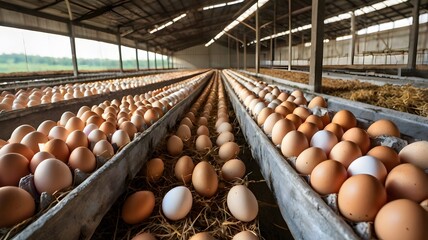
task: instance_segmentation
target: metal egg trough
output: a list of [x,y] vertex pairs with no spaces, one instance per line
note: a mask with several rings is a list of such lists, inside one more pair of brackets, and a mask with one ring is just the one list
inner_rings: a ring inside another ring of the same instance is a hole
[[127,95],[134,95],[144,93],[150,91],[188,79],[202,73],[202,71],[194,74],[175,78],[157,83],[150,84],[135,88],[118,91],[105,94],[100,94],[87,97],[62,101],[55,103],[38,105],[33,107],[0,113],[0,126],[8,126],[0,128],[0,139],[7,140],[15,128],[23,124],[30,124],[35,127],[36,127],[42,122],[48,119],[60,119],[61,115],[66,111],[77,112],[81,106],[87,105],[88,106],[101,103],[106,100],[119,99]]
[[[166,135],[169,130],[175,126],[177,120],[182,117],[187,109],[205,87],[213,73],[206,75],[196,90],[179,103],[172,108],[160,119],[146,130],[140,134],[105,164],[74,189],[63,199],[57,204],[15,236],[14,239],[88,239],[90,238],[103,217],[123,191],[126,190],[127,184],[131,179],[135,177],[147,160],[152,148],[158,144]],[[168,85],[179,80],[174,80],[160,85]]]
[[[370,223],[364,222],[350,225],[337,212],[337,195],[333,194],[327,196],[324,201],[310,186],[307,181],[307,176],[299,175],[293,167],[292,159],[286,160],[281,153],[252,118],[238,98],[223,73],[224,84],[244,135],[266,181],[269,187],[275,196],[282,215],[295,239],[373,239],[373,229]],[[341,109],[347,109],[353,112],[358,118],[359,126],[367,128],[370,123],[381,118],[386,118],[395,122],[401,130],[403,139],[392,137],[380,137],[373,139],[373,144],[390,146],[398,151],[408,143],[417,139],[427,139],[428,120],[426,118],[366,104],[362,104],[326,95],[318,94],[322,96],[328,100],[329,110],[337,111]],[[296,89],[280,85],[280,89],[292,91]],[[314,93],[306,92],[304,96],[312,98]],[[237,77],[235,72],[233,77]]]

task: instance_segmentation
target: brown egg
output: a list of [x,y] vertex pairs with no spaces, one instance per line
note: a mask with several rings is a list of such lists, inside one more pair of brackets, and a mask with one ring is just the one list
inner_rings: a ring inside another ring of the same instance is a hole
[[[181,124],[178,128],[176,132],[176,134],[183,142],[187,142],[191,137],[192,136],[191,131],[191,130],[187,125],[183,124]],[[202,126],[204,126],[203,124]]]
[[159,115],[157,111],[152,108],[150,109],[148,109],[144,114],[144,119],[147,126],[151,126],[153,124],[159,119]]
[[216,141],[216,145],[219,146],[219,147],[228,142],[233,142],[234,140],[234,134],[230,132],[225,131],[227,132],[223,132],[217,137]]
[[293,156],[297,157],[302,151],[309,147],[308,141],[305,135],[298,131],[294,130],[289,132],[284,136],[284,137],[281,143],[281,150],[282,154],[286,157],[291,157]]
[[305,97],[301,96],[297,97],[292,101],[298,105],[306,105],[307,103],[307,101]]
[[80,118],[76,117],[71,117],[67,122],[65,126],[66,129],[70,132],[77,130],[83,131],[82,130],[84,129],[85,125],[85,124]]
[[327,103],[324,98],[320,96],[318,96],[314,97],[310,102],[309,101],[308,108],[311,109],[315,107],[327,108]]
[[162,177],[164,170],[164,163],[162,159],[158,158],[154,158],[148,161],[147,161],[145,169],[145,175],[148,181],[154,182],[158,180]]
[[219,158],[225,161],[232,159],[232,158],[236,158],[239,153],[239,145],[234,142],[227,142],[220,146],[219,151]]
[[8,153],[0,155],[0,186],[18,186],[20,179],[25,176],[29,174],[29,162],[23,155],[16,153]]
[[342,139],[343,133],[344,133],[343,128],[338,124],[334,123],[330,123],[328,124],[324,127],[324,131],[325,130],[329,131],[335,134],[337,138],[338,139]]
[[175,176],[177,179],[185,184],[189,182],[190,182],[194,168],[194,164],[192,158],[189,158],[191,157],[185,155],[179,158],[176,163],[174,169]]
[[398,154],[392,148],[385,146],[377,146],[373,148],[365,155],[376,157],[375,158],[381,161],[385,166],[388,172],[389,172],[400,163],[400,160]]
[[215,240],[215,239],[212,235],[207,232],[200,232],[202,233],[198,233],[192,236],[189,240]]
[[315,133],[319,131],[318,127],[313,123],[309,122],[305,122],[301,124],[297,130],[300,132],[302,132],[307,138],[309,143]]
[[140,223],[147,219],[152,213],[155,206],[155,198],[154,194],[150,191],[138,191],[128,196],[123,205],[121,213],[122,218],[126,224],[135,224]]
[[283,117],[281,114],[277,113],[273,112],[275,113],[270,114],[266,119],[263,125],[263,130],[266,134],[271,135],[272,133],[273,128],[276,122],[284,118]]
[[195,116],[193,112],[189,112],[187,113],[186,113],[185,117],[186,117],[193,122],[197,120],[196,119]]
[[284,118],[276,122],[272,129],[272,142],[276,145],[277,145],[281,144],[282,140],[287,133],[293,130],[295,130],[295,126],[293,122],[287,119],[284,119]]
[[220,124],[216,129],[218,133],[228,132],[232,132],[233,130],[233,126],[228,122],[224,122]]
[[144,117],[140,115],[134,113],[134,115],[132,116],[130,121],[134,124],[138,131],[142,131],[145,125]]
[[197,151],[205,153],[211,150],[212,146],[212,143],[209,137],[205,135],[201,135],[199,136],[198,136],[195,143],[196,149]]
[[101,140],[97,142],[96,143],[93,148],[92,153],[93,151],[94,155],[98,157],[99,156],[109,159],[114,155],[114,150],[111,144],[106,140]]
[[357,126],[357,122],[356,118],[353,113],[347,110],[340,110],[333,116],[332,123],[334,123],[338,124],[342,127],[344,131],[346,131]]
[[54,158],[56,157],[52,154],[48,152],[42,151],[38,152],[33,156],[33,157],[30,162],[30,170],[34,175],[35,170],[40,163],[45,160],[50,158]]
[[309,175],[316,166],[327,159],[327,157],[325,153],[322,149],[315,147],[309,147],[303,151],[299,154],[296,160],[296,166],[295,164],[296,169],[300,174]]
[[130,240],[156,240],[156,239],[153,234],[149,233],[139,233],[139,234],[135,236]]
[[404,147],[399,153],[399,155],[401,162],[406,163],[411,163],[423,169],[428,169],[428,141],[418,141],[410,144]]
[[203,125],[199,126],[196,133],[199,137],[199,135],[204,135],[209,136],[209,130],[207,126]]
[[105,121],[107,122],[102,123],[99,128],[99,130],[103,131],[107,136],[109,136],[113,134],[116,130],[116,128],[114,124],[110,122]]
[[91,131],[87,138],[89,142],[92,147],[98,142],[102,140],[107,140],[107,136],[106,135],[103,131],[97,129],[92,131]]
[[286,101],[286,100],[289,96],[289,94],[285,92],[281,92],[278,96],[277,99],[281,100],[282,102]]
[[138,131],[135,125],[130,121],[125,121],[120,124],[119,128],[127,133],[131,141],[134,137],[134,136]]
[[362,153],[364,155],[367,153],[370,148],[371,143],[370,142],[370,138],[366,131],[360,128],[356,127],[355,127],[348,130],[343,134],[342,139],[343,140],[345,140],[350,141],[355,143],[359,146]]
[[86,122],[87,125],[92,123],[99,127],[101,126],[101,125],[104,121],[105,120],[101,117],[97,115],[92,115],[94,116],[89,117]]
[[276,107],[274,111],[277,113],[281,114],[284,117],[291,113],[292,113],[287,107],[280,105]]
[[111,141],[112,145],[114,144],[119,148],[123,147],[129,143],[131,142],[131,141],[128,134],[124,131],[119,129],[114,132],[111,138]]
[[30,148],[23,144],[19,143],[11,143],[4,145],[0,150],[0,156],[1,156],[7,153],[17,153],[22,155],[29,161],[31,160],[34,154],[34,153]]
[[96,167],[96,160],[94,155],[91,150],[86,147],[77,147],[70,154],[68,163],[69,165],[73,170],[78,169],[86,173],[90,173],[94,171]]
[[39,193],[46,192],[52,194],[57,191],[59,191],[69,187],[72,185],[72,174],[68,166],[63,162],[57,159],[51,158],[53,159],[47,159],[41,162],[36,169],[34,175],[34,181],[36,188]]
[[83,131],[75,130],[69,134],[66,140],[66,143],[69,148],[70,152],[71,152],[78,147],[88,147],[88,139],[86,135]]
[[54,126],[50,131],[48,135],[48,137],[50,140],[53,139],[60,139],[64,141],[66,141],[67,138],[69,134],[69,131],[63,127],[61,126]]
[[285,101],[281,103],[281,105],[287,107],[292,113],[294,110],[297,106],[295,103],[289,101]]
[[371,124],[367,130],[367,132],[371,138],[377,137],[383,135],[391,136],[400,137],[400,132],[398,128],[392,121],[385,119],[380,119]]
[[316,125],[318,129],[322,129],[324,128],[324,124],[321,118],[322,117],[320,117],[316,115],[310,115],[306,118],[305,122],[308,122],[316,124]]
[[351,163],[356,159],[362,156],[361,150],[360,149],[358,145],[353,142],[344,140],[338,143],[332,148],[329,154],[329,159],[335,160],[341,163],[347,168],[348,168]]
[[10,228],[31,217],[34,215],[36,209],[34,200],[32,196],[26,191],[17,187],[7,186],[5,187],[0,187],[0,228]]
[[87,111],[85,112],[79,117],[83,122],[87,122],[88,119],[92,116],[96,116],[97,114],[95,112],[91,111]]
[[376,217],[374,223],[374,227],[377,237],[381,239],[400,240],[404,239],[423,240],[427,238],[428,234],[428,221],[427,212],[415,202],[405,199],[400,199],[388,203],[383,207],[381,208]]
[[85,112],[90,111],[90,108],[87,106],[83,106],[81,107],[80,107],[76,115],[76,116],[80,118]]
[[7,144],[8,144],[8,142],[2,139],[0,139],[0,149]]
[[13,131],[9,140],[9,143],[20,143],[22,139],[26,135],[31,132],[36,131],[36,129],[30,125],[26,124],[25,124],[18,127]]
[[181,139],[177,136],[175,135],[171,135],[173,136],[170,136],[167,142],[167,150],[169,154],[173,156],[177,156],[181,154],[183,150],[183,143]]
[[306,108],[302,107],[298,107],[294,109],[293,114],[297,115],[298,116],[304,121],[305,121],[307,117],[311,115],[311,111]]
[[333,193],[338,193],[340,188],[347,178],[347,172],[345,167],[340,162],[333,160],[325,160],[317,165],[312,171],[310,175],[310,183],[313,189],[321,195],[325,195]]
[[224,164],[221,169],[221,173],[224,180],[228,181],[232,181],[237,179],[241,179],[245,176],[246,168],[244,162],[238,159],[232,159],[224,163]]
[[186,117],[182,119],[180,123],[180,125],[183,124],[187,125],[191,130],[194,126],[191,120],[187,117]]
[[199,195],[210,198],[211,197],[217,192],[218,184],[218,177],[213,166],[206,161],[200,161],[195,167],[192,174],[192,183],[194,187],[194,188]]
[[257,116],[257,124],[260,126],[262,126],[267,118],[273,113],[274,113],[274,110],[270,108],[266,107],[265,108],[261,110],[259,114]]
[[227,195],[227,206],[232,215],[237,219],[244,222],[248,222],[253,221],[257,217],[259,208],[258,203],[256,198],[250,189],[249,189],[244,185],[234,185],[229,191]]
[[259,240],[259,239],[255,233],[251,231],[247,230],[246,231],[242,231],[235,235],[232,239],[233,240]]
[[50,153],[53,155],[58,159],[67,164],[70,151],[67,145],[63,140],[57,139],[50,139],[44,146],[43,151],[45,151]]
[[338,205],[340,213],[347,219],[355,222],[368,221],[373,221],[377,213],[387,201],[386,191],[381,182],[376,178],[370,175],[364,174],[360,174],[358,175],[352,176],[343,183],[338,193]]
[[300,117],[295,114],[289,114],[286,116],[286,120],[287,119],[293,122],[294,125],[296,129],[303,123],[303,121]]
[[216,122],[215,124],[215,128],[218,128],[220,125],[221,124],[224,122],[229,122],[229,118],[227,117],[219,117]]
[[26,135],[20,142],[28,147],[35,153],[39,152],[40,150],[39,144],[43,144],[47,142],[49,140],[47,136],[41,132],[35,131]]
[[388,194],[388,199],[393,200],[397,199],[404,198],[412,200],[416,202],[420,202],[428,198],[428,175],[421,169],[409,163],[404,163],[406,164],[401,164],[392,169],[387,176],[385,183],[386,190]]
[[38,132],[41,132],[47,136],[48,136],[50,131],[53,127],[57,126],[57,123],[51,120],[46,120],[40,124],[37,129]]

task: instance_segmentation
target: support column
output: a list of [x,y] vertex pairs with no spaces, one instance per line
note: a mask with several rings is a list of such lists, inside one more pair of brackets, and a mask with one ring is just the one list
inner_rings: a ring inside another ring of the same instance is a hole
[[155,69],[158,69],[157,62],[157,57],[156,50],[155,48],[154,57],[154,61]]
[[163,55],[163,53],[161,57],[162,59],[162,69],[165,69],[165,64]]
[[174,69],[174,55],[172,51],[171,56],[171,68]]
[[243,69],[246,70],[247,68],[247,45],[246,34],[244,34],[243,43],[244,41],[244,54],[243,65]]
[[256,48],[255,63],[256,73],[258,74],[260,71],[260,31],[259,16],[259,12],[258,1],[257,3],[257,7],[255,16],[256,20]]
[[70,42],[72,56],[73,72],[73,76],[78,76],[78,66],[77,59],[75,42],[74,31],[73,26],[71,22],[68,23],[68,27]]
[[239,41],[236,40],[236,51],[237,65],[237,69],[241,68],[240,67],[240,61],[239,57],[240,59],[239,48]]
[[120,72],[123,72],[123,62],[122,58],[121,43],[121,37],[119,32],[117,35],[117,39],[119,54],[119,60],[120,68]]
[[[270,41],[270,51],[271,57],[270,55],[271,61],[271,67],[273,67],[275,58],[276,40],[276,38],[271,38]],[[273,34],[276,34],[276,30],[277,8],[277,1],[275,0],[273,2],[274,6],[273,17]]]
[[149,46],[147,42],[146,44],[146,48],[147,62],[147,69],[150,69],[150,65],[149,52]]
[[139,63],[138,52],[138,44],[135,40],[135,47],[136,61],[137,71],[140,71]]
[[292,32],[291,34],[292,27],[291,16],[292,18],[291,1],[293,0],[288,0],[289,14],[288,18],[289,32],[288,36],[289,34],[288,55],[288,71],[291,71],[292,59]]
[[168,53],[167,58],[167,68],[170,69],[170,53]]
[[413,19],[413,23],[411,26],[411,28],[409,40],[408,63],[407,65],[408,69],[412,70],[412,71],[416,70],[417,49],[418,42],[419,26],[419,12],[420,0],[412,0],[411,2],[413,6],[412,15]]
[[350,65],[354,65],[355,48],[356,38],[356,27],[355,16],[354,12],[351,12],[351,39],[350,43],[349,58],[350,56],[349,63]]
[[229,36],[228,37],[228,68],[231,68],[231,42],[230,44],[231,40]]
[[314,92],[321,92],[322,88],[322,76],[323,54],[323,46],[324,24],[324,6],[325,0],[312,0],[312,14],[311,44],[310,70],[309,80],[309,84]]

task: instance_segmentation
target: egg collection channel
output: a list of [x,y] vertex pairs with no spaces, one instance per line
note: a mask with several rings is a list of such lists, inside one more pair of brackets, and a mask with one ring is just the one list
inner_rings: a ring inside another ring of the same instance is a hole
[[115,79],[85,83],[79,83],[59,85],[51,87],[34,88],[20,89],[14,93],[7,91],[1,91],[0,96],[0,113],[27,108],[40,105],[53,103],[103,94],[144,86],[150,84],[167,80],[179,76],[193,75],[196,71],[183,71],[181,72],[177,72],[144,76],[140,77],[132,77],[120,79]]
[[15,129],[8,140],[2,142],[0,150],[0,226],[2,239],[7,239],[49,210],[52,206],[66,196],[69,191],[78,185],[147,129],[179,102],[183,100],[202,83],[202,79],[210,73],[205,73],[183,81],[163,88],[133,96],[124,96],[120,99],[113,99],[91,106],[82,106],[77,113],[64,112],[59,121],[47,120],[41,123],[37,128],[30,125],[31,123],[23,125]]
[[427,212],[428,194],[428,141],[416,141],[409,143],[400,138],[400,131],[392,121],[381,119],[370,124],[367,129],[361,128],[357,119],[350,111],[343,109],[336,112],[329,111],[327,102],[320,96],[313,96],[311,100],[306,98],[301,90],[290,92],[281,91],[278,87],[247,78],[234,71],[223,70],[223,74],[250,115],[281,153],[298,174],[306,179],[308,184],[324,199],[329,202],[329,206],[341,216],[352,226],[365,225],[364,231],[356,230],[360,237],[368,239],[376,238],[383,239],[426,239],[428,235],[428,216]]
[[231,124],[223,85],[217,72],[204,91],[172,131],[156,149],[139,174],[130,184],[126,193],[118,201],[121,211],[112,210],[106,216],[95,234],[95,239],[102,239],[111,235],[112,223],[119,232],[114,234],[119,239],[190,239],[194,240],[203,239],[259,239],[260,234],[258,224],[258,202],[251,190],[246,185],[250,184],[246,177],[246,166],[243,160],[236,159],[241,149],[235,141],[234,132],[237,128]]

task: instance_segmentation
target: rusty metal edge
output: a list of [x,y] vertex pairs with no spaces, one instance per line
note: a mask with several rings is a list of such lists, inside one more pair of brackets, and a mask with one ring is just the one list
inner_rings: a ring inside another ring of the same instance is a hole
[[353,229],[325,203],[317,193],[315,193],[305,180],[300,176],[296,172],[272,143],[247,112],[239,100],[229,84],[222,75],[223,82],[241,128],[250,147],[253,156],[260,167],[261,172],[269,187],[275,196],[282,215],[288,226],[294,238],[299,239],[359,239]]
[[176,121],[186,112],[184,112],[205,87],[212,74],[208,74],[203,80],[202,84],[184,100],[171,109],[158,121],[145,131],[93,174],[84,182],[71,191],[65,198],[21,232],[14,237],[14,239],[89,239],[92,235],[102,218],[107,212],[119,196],[126,190],[128,182],[136,175],[147,160],[151,150],[164,138],[170,128],[176,125]]

